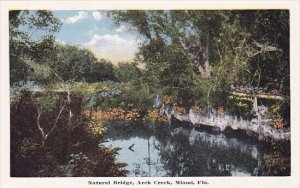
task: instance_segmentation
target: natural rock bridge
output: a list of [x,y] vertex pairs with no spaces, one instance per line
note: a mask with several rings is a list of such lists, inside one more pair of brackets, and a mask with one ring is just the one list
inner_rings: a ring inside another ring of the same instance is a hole
[[263,98],[275,100],[286,100],[284,97],[276,95],[255,94],[251,94],[232,92],[233,95],[240,96],[245,96],[250,97],[250,99],[253,103],[253,109],[257,117],[250,120],[246,120],[238,117],[224,114],[222,115],[215,113],[211,112],[204,115],[195,111],[191,108],[188,113],[178,113],[171,107],[162,105],[161,112],[165,114],[168,118],[170,124],[172,116],[173,117],[180,121],[185,122],[189,122],[196,126],[206,125],[207,126],[217,127],[220,131],[224,131],[227,126],[234,130],[240,130],[251,131],[258,134],[258,138],[261,140],[269,138],[276,140],[290,140],[290,129],[282,128],[284,129],[277,129],[272,126],[272,120],[266,117],[265,114],[267,111],[267,107],[263,106],[258,106],[257,102],[257,98]]

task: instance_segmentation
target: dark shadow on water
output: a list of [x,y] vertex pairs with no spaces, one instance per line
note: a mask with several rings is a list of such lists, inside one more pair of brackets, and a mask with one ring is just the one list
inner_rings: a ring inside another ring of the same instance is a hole
[[286,176],[290,175],[290,143],[260,142],[241,133],[242,136],[236,136],[230,129],[222,133],[205,127],[194,128],[188,124],[176,124],[171,127],[167,125],[158,125],[126,124],[121,123],[117,124],[109,125],[106,137],[107,142],[103,143],[106,147],[120,147],[119,155],[116,156],[118,161],[123,162],[128,164],[127,169],[129,172],[128,176],[153,176],[157,177],[164,176],[228,176]]

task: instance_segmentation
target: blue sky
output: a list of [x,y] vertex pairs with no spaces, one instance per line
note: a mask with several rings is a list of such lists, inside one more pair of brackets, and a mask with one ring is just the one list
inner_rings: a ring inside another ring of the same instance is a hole
[[56,33],[56,37],[57,41],[63,44],[69,44],[78,45],[89,49],[99,58],[104,58],[110,60],[114,63],[125,61],[132,61],[137,50],[138,45],[141,41],[138,35],[128,31],[128,27],[125,25],[118,26],[114,25],[112,19],[106,16],[104,11],[94,10],[73,10],[71,11],[53,11],[55,17],[61,20],[63,24],[60,31]]

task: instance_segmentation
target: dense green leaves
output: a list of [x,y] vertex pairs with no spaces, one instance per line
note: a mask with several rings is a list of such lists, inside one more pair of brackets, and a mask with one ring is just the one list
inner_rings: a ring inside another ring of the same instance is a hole
[[[115,80],[112,63],[104,59],[99,60],[95,57],[93,53],[86,49],[81,48],[76,46],[68,45],[62,45],[56,44],[56,47],[51,56],[46,56],[43,58],[41,63],[48,66],[51,70],[53,72],[52,76],[55,76],[54,73],[58,75],[62,80],[67,81],[74,81],[79,82],[81,81],[92,82],[112,80]],[[57,81],[62,81],[60,80],[56,78]]]
[[141,62],[146,65],[146,80],[151,85],[161,86],[163,93],[182,97],[187,96],[192,97],[195,103],[207,101],[207,105],[220,102],[214,96],[228,95],[230,89],[230,85],[249,85],[253,87],[264,87],[270,90],[276,89],[280,93],[288,95],[289,89],[289,12],[284,10],[238,10],[232,11],[228,10],[216,11],[190,10],[176,10],[154,11],[150,10],[142,11],[113,11],[110,15],[115,19],[117,24],[124,23],[130,25],[132,30],[136,31],[147,39],[140,49],[138,56]]
[[139,79],[141,77],[142,73],[142,71],[138,68],[136,63],[119,63],[117,67],[114,68],[114,73],[116,77],[117,81],[122,82],[128,83],[128,82]]
[[51,11],[40,10],[38,11],[28,11],[14,10],[9,12],[9,16],[10,52],[10,76],[11,84],[17,81],[25,80],[30,72],[30,67],[24,63],[24,59],[38,59],[50,53],[53,48],[54,40],[53,34],[58,31],[61,25],[60,21],[54,17]]

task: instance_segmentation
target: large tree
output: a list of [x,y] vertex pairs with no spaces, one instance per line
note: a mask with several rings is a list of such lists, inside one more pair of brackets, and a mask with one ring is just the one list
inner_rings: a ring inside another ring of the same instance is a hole
[[30,72],[30,66],[24,63],[24,59],[34,59],[42,57],[46,54],[49,54],[53,48],[54,41],[54,33],[59,31],[61,24],[60,20],[54,17],[51,11],[41,10],[34,11],[20,10],[13,10],[9,12],[9,36],[10,41],[9,45],[10,51],[10,80],[11,84],[18,81],[25,80]]
[[176,47],[181,49],[188,60],[196,66],[201,77],[206,78],[210,78],[210,65],[209,50],[211,41],[217,30],[220,26],[222,19],[219,15],[213,12],[205,11],[206,12],[192,11],[113,11],[111,14],[118,24],[122,22],[129,23],[132,27],[133,30],[135,30],[145,37],[149,46],[150,50],[156,47],[161,48],[166,46],[175,45]]
[[[55,75],[57,75],[64,81],[74,81],[78,82],[83,81],[90,82],[95,82],[111,80],[115,80],[112,63],[110,61],[103,59],[97,59],[93,53],[87,49],[81,48],[77,46],[71,45],[64,45],[56,44],[55,49],[51,55],[45,56],[39,60],[45,65],[53,72],[52,76],[55,79]],[[60,81],[58,79],[55,80]]]
[[230,84],[247,85],[251,85],[254,87],[268,87],[268,89],[277,89],[284,93],[289,90],[289,58],[289,15],[288,11],[282,10],[253,10],[249,11],[239,10],[159,10],[155,11],[145,10],[136,10],[134,11],[114,11],[110,14],[117,24],[128,24],[131,28],[131,30],[137,32],[145,38],[145,42],[140,49],[138,56],[141,61],[146,64],[148,79],[155,83],[165,87],[171,87],[173,92],[177,87],[179,92],[187,91],[182,96],[194,95],[195,98],[200,97],[206,101],[210,101],[213,95],[224,98],[224,91],[230,88]]

